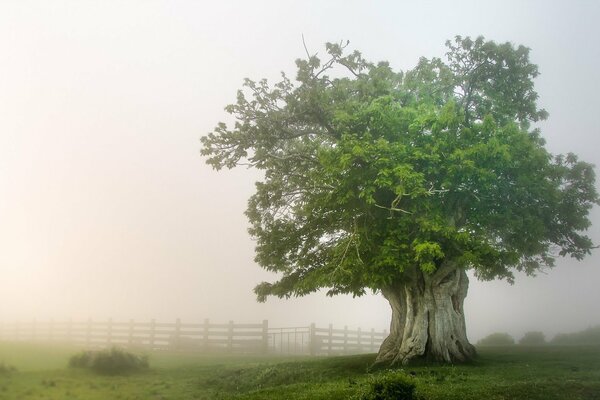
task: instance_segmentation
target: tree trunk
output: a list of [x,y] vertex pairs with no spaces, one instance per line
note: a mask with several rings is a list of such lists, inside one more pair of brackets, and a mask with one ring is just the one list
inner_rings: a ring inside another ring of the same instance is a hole
[[392,310],[390,333],[381,346],[375,364],[406,364],[415,359],[424,359],[437,362],[454,363],[467,362],[475,357],[475,348],[469,342],[466,335],[466,328],[463,310],[463,304],[468,288],[468,277],[463,269],[445,266],[431,276],[415,270],[410,280],[382,290],[383,295],[390,303]]

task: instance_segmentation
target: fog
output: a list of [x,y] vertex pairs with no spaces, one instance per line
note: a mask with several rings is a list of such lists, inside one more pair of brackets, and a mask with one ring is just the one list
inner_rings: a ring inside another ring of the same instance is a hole
[[[256,283],[273,277],[253,262],[253,243],[246,231],[248,225],[243,213],[258,174],[250,169],[213,172],[200,155],[200,137],[211,131],[217,122],[230,120],[222,108],[235,100],[244,77],[277,79],[281,70],[294,76],[294,59],[304,56],[302,34],[310,50],[323,52],[323,43],[347,39],[370,60],[388,60],[396,70],[413,67],[420,57],[444,56],[444,41],[460,34],[527,45],[542,75],[535,81],[541,104],[551,115],[540,127],[553,153],[575,152],[584,160],[600,166],[598,115],[600,86],[600,2],[496,1],[484,2],[318,1],[226,1],[215,3],[189,1],[67,2],[8,1],[0,3],[0,296],[0,321],[66,319],[202,320],[251,322],[269,319],[270,327],[316,324],[387,329],[391,312],[379,295],[328,298],[321,292],[299,299],[256,302],[252,289]],[[473,341],[497,330],[517,336],[528,330],[543,330],[547,336],[600,324],[600,270],[597,266],[600,250],[581,262],[559,258],[556,267],[533,278],[518,275],[514,286],[504,282],[480,282],[472,278],[465,306],[469,336]],[[591,237],[600,244],[600,212],[593,210]]]

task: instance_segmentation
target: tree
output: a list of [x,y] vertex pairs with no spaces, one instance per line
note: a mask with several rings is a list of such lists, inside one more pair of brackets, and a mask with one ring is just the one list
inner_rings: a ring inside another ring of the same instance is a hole
[[477,39],[456,37],[448,46],[447,60],[421,58],[414,70],[396,73],[387,62],[369,63],[358,51],[347,53],[348,43],[326,44],[327,58],[323,61],[313,54],[298,62],[295,82],[282,73],[282,80],[272,86],[266,81],[245,80],[244,89],[238,92],[237,102],[225,108],[237,120],[231,128],[222,122],[202,140],[202,153],[216,170],[245,164],[265,172],[248,204],[249,232],[256,241],[256,263],[279,276],[274,282],[262,282],[254,288],[260,302],[271,296],[286,298],[326,289],[329,295],[348,293],[358,297],[369,291],[382,293],[392,307],[391,333],[381,346],[376,362],[396,364],[422,358],[446,362],[463,362],[476,355],[466,336],[463,303],[468,288],[467,269],[481,279],[503,278],[512,281],[515,270],[533,274],[541,268],[552,266],[557,255],[582,259],[594,245],[583,232],[589,227],[588,212],[598,202],[592,165],[579,161],[574,154],[553,156],[546,150],[538,129],[531,129],[531,123],[546,118],[546,112],[537,108],[533,81],[539,69],[529,62],[529,49]]
[[539,345],[545,345],[546,341],[544,333],[540,331],[530,331],[525,333],[523,337],[519,340],[519,344],[522,345],[530,345],[534,346]]
[[551,344],[556,345],[600,345],[600,325],[596,325],[598,326],[590,327],[579,332],[558,334],[551,340]]
[[508,346],[516,344],[514,338],[507,333],[496,332],[489,335],[484,338],[479,340],[477,343],[478,346]]

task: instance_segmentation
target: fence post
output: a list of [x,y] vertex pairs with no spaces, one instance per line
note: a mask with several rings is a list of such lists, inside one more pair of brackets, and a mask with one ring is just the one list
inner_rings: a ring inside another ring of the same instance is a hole
[[328,355],[331,355],[332,351],[332,344],[333,330],[333,326],[330,322],[329,326],[328,339]]
[[344,326],[344,339],[343,350],[344,354],[348,354],[347,341],[348,343],[348,327],[346,326]]
[[129,320],[128,340],[128,346],[131,348],[133,345],[133,338],[134,324],[134,320],[132,319]]
[[361,328],[359,327],[357,331],[357,336],[358,348],[358,352],[361,353],[363,352],[361,340]]
[[263,320],[262,325],[262,352],[266,354],[268,353],[269,338],[268,333],[268,320]]
[[49,324],[49,341],[54,341],[54,319],[50,319]]
[[69,318],[68,322],[67,323],[67,337],[66,339],[67,343],[72,344],[73,344],[74,340],[73,339],[72,325],[73,323],[72,318]]
[[294,354],[297,354],[297,329],[295,326],[294,331]]
[[[86,347],[90,348],[89,347],[91,343],[91,335],[92,323],[92,319],[90,318],[89,317],[87,321],[86,332]],[[51,324],[49,329],[50,333],[52,329]]]
[[205,319],[204,320],[203,339],[203,343],[205,351],[208,351],[209,347],[209,319],[207,318]]
[[177,318],[176,320],[175,327],[174,342],[172,345],[174,346],[175,350],[179,350],[180,348],[180,338],[181,322],[180,318]]
[[154,350],[155,338],[156,328],[156,324],[155,319],[152,319],[150,325],[150,349],[153,350]]
[[316,345],[317,347],[315,331],[316,327],[315,328],[315,323],[311,323],[309,333],[309,341],[308,346],[309,344],[309,352],[312,357],[316,354]]
[[370,352],[375,352],[374,337],[374,328],[371,328],[370,337]]
[[107,344],[110,346],[112,342],[112,317],[108,319],[107,328]]
[[232,352],[233,348],[233,331],[234,325],[233,321],[230,320],[229,322],[228,331],[228,339],[227,348],[229,352]]

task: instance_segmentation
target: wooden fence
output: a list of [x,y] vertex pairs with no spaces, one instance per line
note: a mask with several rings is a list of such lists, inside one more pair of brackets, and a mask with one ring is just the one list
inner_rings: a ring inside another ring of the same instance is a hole
[[152,350],[215,352],[259,353],[321,355],[350,354],[376,352],[387,335],[385,331],[381,332],[356,330],[336,329],[330,324],[328,328],[319,328],[313,325],[302,327],[270,328],[267,320],[254,324],[236,324],[232,321],[225,323],[212,323],[206,318],[203,323],[183,323],[178,318],[173,324],[153,321],[139,322],[132,320],[121,322],[111,320],[98,321],[90,320],[85,321],[61,321],[0,323],[0,340],[11,341],[35,341],[58,342],[80,345],[87,348],[97,348],[114,346]]
[[336,329],[330,324],[328,328],[317,328],[313,323],[311,326],[311,337],[312,354],[326,354],[330,355],[337,354],[349,354],[372,353],[377,352],[382,342],[387,336],[386,331],[380,332],[375,332],[373,328],[369,331],[362,331],[360,327],[356,330],[348,330],[346,326],[342,329]]
[[377,332],[373,329],[369,331],[362,331],[360,328],[356,330],[349,330],[347,326],[342,329],[336,329],[330,324],[328,328],[319,328],[312,324],[306,327],[274,328],[269,329],[269,352],[273,353],[288,354],[329,355],[372,353],[377,352],[382,342],[387,336],[387,331]]

